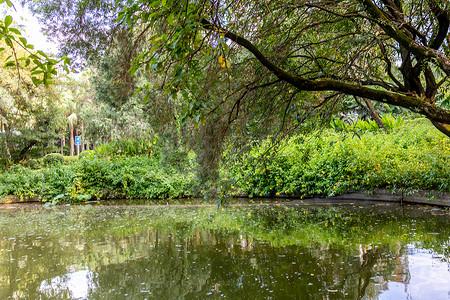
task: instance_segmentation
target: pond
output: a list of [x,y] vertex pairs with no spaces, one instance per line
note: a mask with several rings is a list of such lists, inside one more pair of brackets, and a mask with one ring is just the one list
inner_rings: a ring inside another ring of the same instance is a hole
[[450,211],[431,207],[365,203],[304,203],[295,205],[265,204],[255,206],[201,207],[128,206],[120,205],[61,206],[49,208],[42,206],[3,206],[0,210],[0,299],[304,299],[450,299]]

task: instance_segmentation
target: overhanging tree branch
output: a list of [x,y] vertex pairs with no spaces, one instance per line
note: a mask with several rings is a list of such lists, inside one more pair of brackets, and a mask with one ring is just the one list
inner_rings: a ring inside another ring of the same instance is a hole
[[234,33],[214,25],[204,18],[201,22],[204,28],[208,30],[219,32],[229,39],[243,47],[252,53],[256,59],[281,80],[289,83],[300,90],[307,91],[333,91],[342,92],[350,95],[357,96],[410,109],[423,115],[435,122],[450,124],[450,111],[445,110],[425,101],[421,98],[372,88],[353,83],[346,82],[330,79],[310,80],[289,73],[277,66],[270,60],[252,43],[248,40]]

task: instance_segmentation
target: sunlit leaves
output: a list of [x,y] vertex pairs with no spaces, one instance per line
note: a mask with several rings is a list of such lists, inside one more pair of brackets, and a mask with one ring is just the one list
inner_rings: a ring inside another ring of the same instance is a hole
[[8,14],[5,18],[4,23],[4,27],[7,28],[11,25],[12,21],[12,17],[9,15]]
[[2,4],[6,2],[7,6],[12,7],[13,5],[11,1],[9,0],[0,0],[0,4]]
[[[47,88],[52,82],[52,76],[57,74],[58,65],[62,66],[63,70],[69,72],[70,59],[64,56],[60,59],[54,59],[47,56],[44,52],[39,50],[34,52],[34,46],[28,43],[26,39],[17,28],[12,27],[13,19],[11,16],[7,15],[4,20],[0,20],[0,39],[4,39],[6,47],[1,47],[0,52],[5,51],[9,51],[10,55],[6,59],[2,66],[5,68],[9,68],[13,67],[17,68],[18,75],[20,76],[21,69],[29,67],[32,62],[34,67],[31,70],[31,81],[37,86],[43,83]],[[13,4],[9,1],[5,1],[10,6]],[[0,4],[5,2],[1,0]]]

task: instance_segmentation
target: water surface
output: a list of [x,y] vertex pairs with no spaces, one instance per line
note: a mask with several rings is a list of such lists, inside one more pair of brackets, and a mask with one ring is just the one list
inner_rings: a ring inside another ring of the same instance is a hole
[[218,298],[243,299],[450,299],[450,211],[430,207],[368,204],[342,204],[332,206],[326,203],[310,205],[306,203],[297,206],[267,205],[247,207],[228,207],[222,210],[214,207],[184,207],[174,208],[142,206],[78,206],[45,208],[41,206],[4,206],[0,211],[0,299],[214,299]]

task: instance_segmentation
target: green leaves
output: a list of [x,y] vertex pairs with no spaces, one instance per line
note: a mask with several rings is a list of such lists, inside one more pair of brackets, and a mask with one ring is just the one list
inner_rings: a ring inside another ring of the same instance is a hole
[[10,7],[14,6],[13,5],[11,1],[7,0],[0,0],[0,4],[2,4],[6,2],[6,4]]
[[9,61],[5,63],[4,66],[5,68],[17,66],[15,65],[17,64],[13,61]]
[[151,95],[150,92],[147,92],[147,93],[144,98],[143,101],[146,105],[147,104],[149,100]]
[[5,18],[4,22],[4,26],[7,28],[11,25],[12,21],[12,17],[9,15],[8,14]]
[[168,16],[167,21],[171,26],[174,26],[175,25],[174,18],[174,14],[172,13]]
[[[6,68],[13,67],[17,67],[20,74],[20,69],[29,67],[33,62],[34,66],[31,70],[31,79],[34,85],[38,86],[43,83],[47,88],[52,82],[52,76],[57,75],[57,66],[61,65],[66,72],[70,72],[69,68],[70,64],[70,59],[65,56],[59,59],[50,58],[47,54],[39,50],[34,53],[34,46],[28,43],[25,37],[23,37],[20,30],[11,26],[13,22],[13,18],[8,14],[2,22],[0,19],[0,40],[4,39],[4,43],[6,47],[1,47],[0,52],[8,50],[12,54],[8,56],[2,66]],[[7,0],[0,0],[0,4],[5,3],[11,7],[12,3]]]
[[[52,77],[57,75],[57,66],[61,65],[64,71],[69,73],[70,59],[64,56],[58,60],[57,59],[49,58],[43,51],[38,51],[34,53],[28,51],[34,48],[32,45],[28,44],[25,38],[19,36],[19,42],[14,39],[9,39],[10,43],[7,43],[13,51],[17,54],[9,57],[4,65],[4,68],[16,66],[22,68],[27,68],[33,62],[34,66],[30,72],[32,82],[36,86],[43,84],[47,87],[52,84]],[[22,46],[22,49],[17,49],[13,43],[13,41]],[[19,50],[23,56],[17,56]],[[27,49],[24,56],[24,49]],[[5,51],[5,48],[0,49]]]

